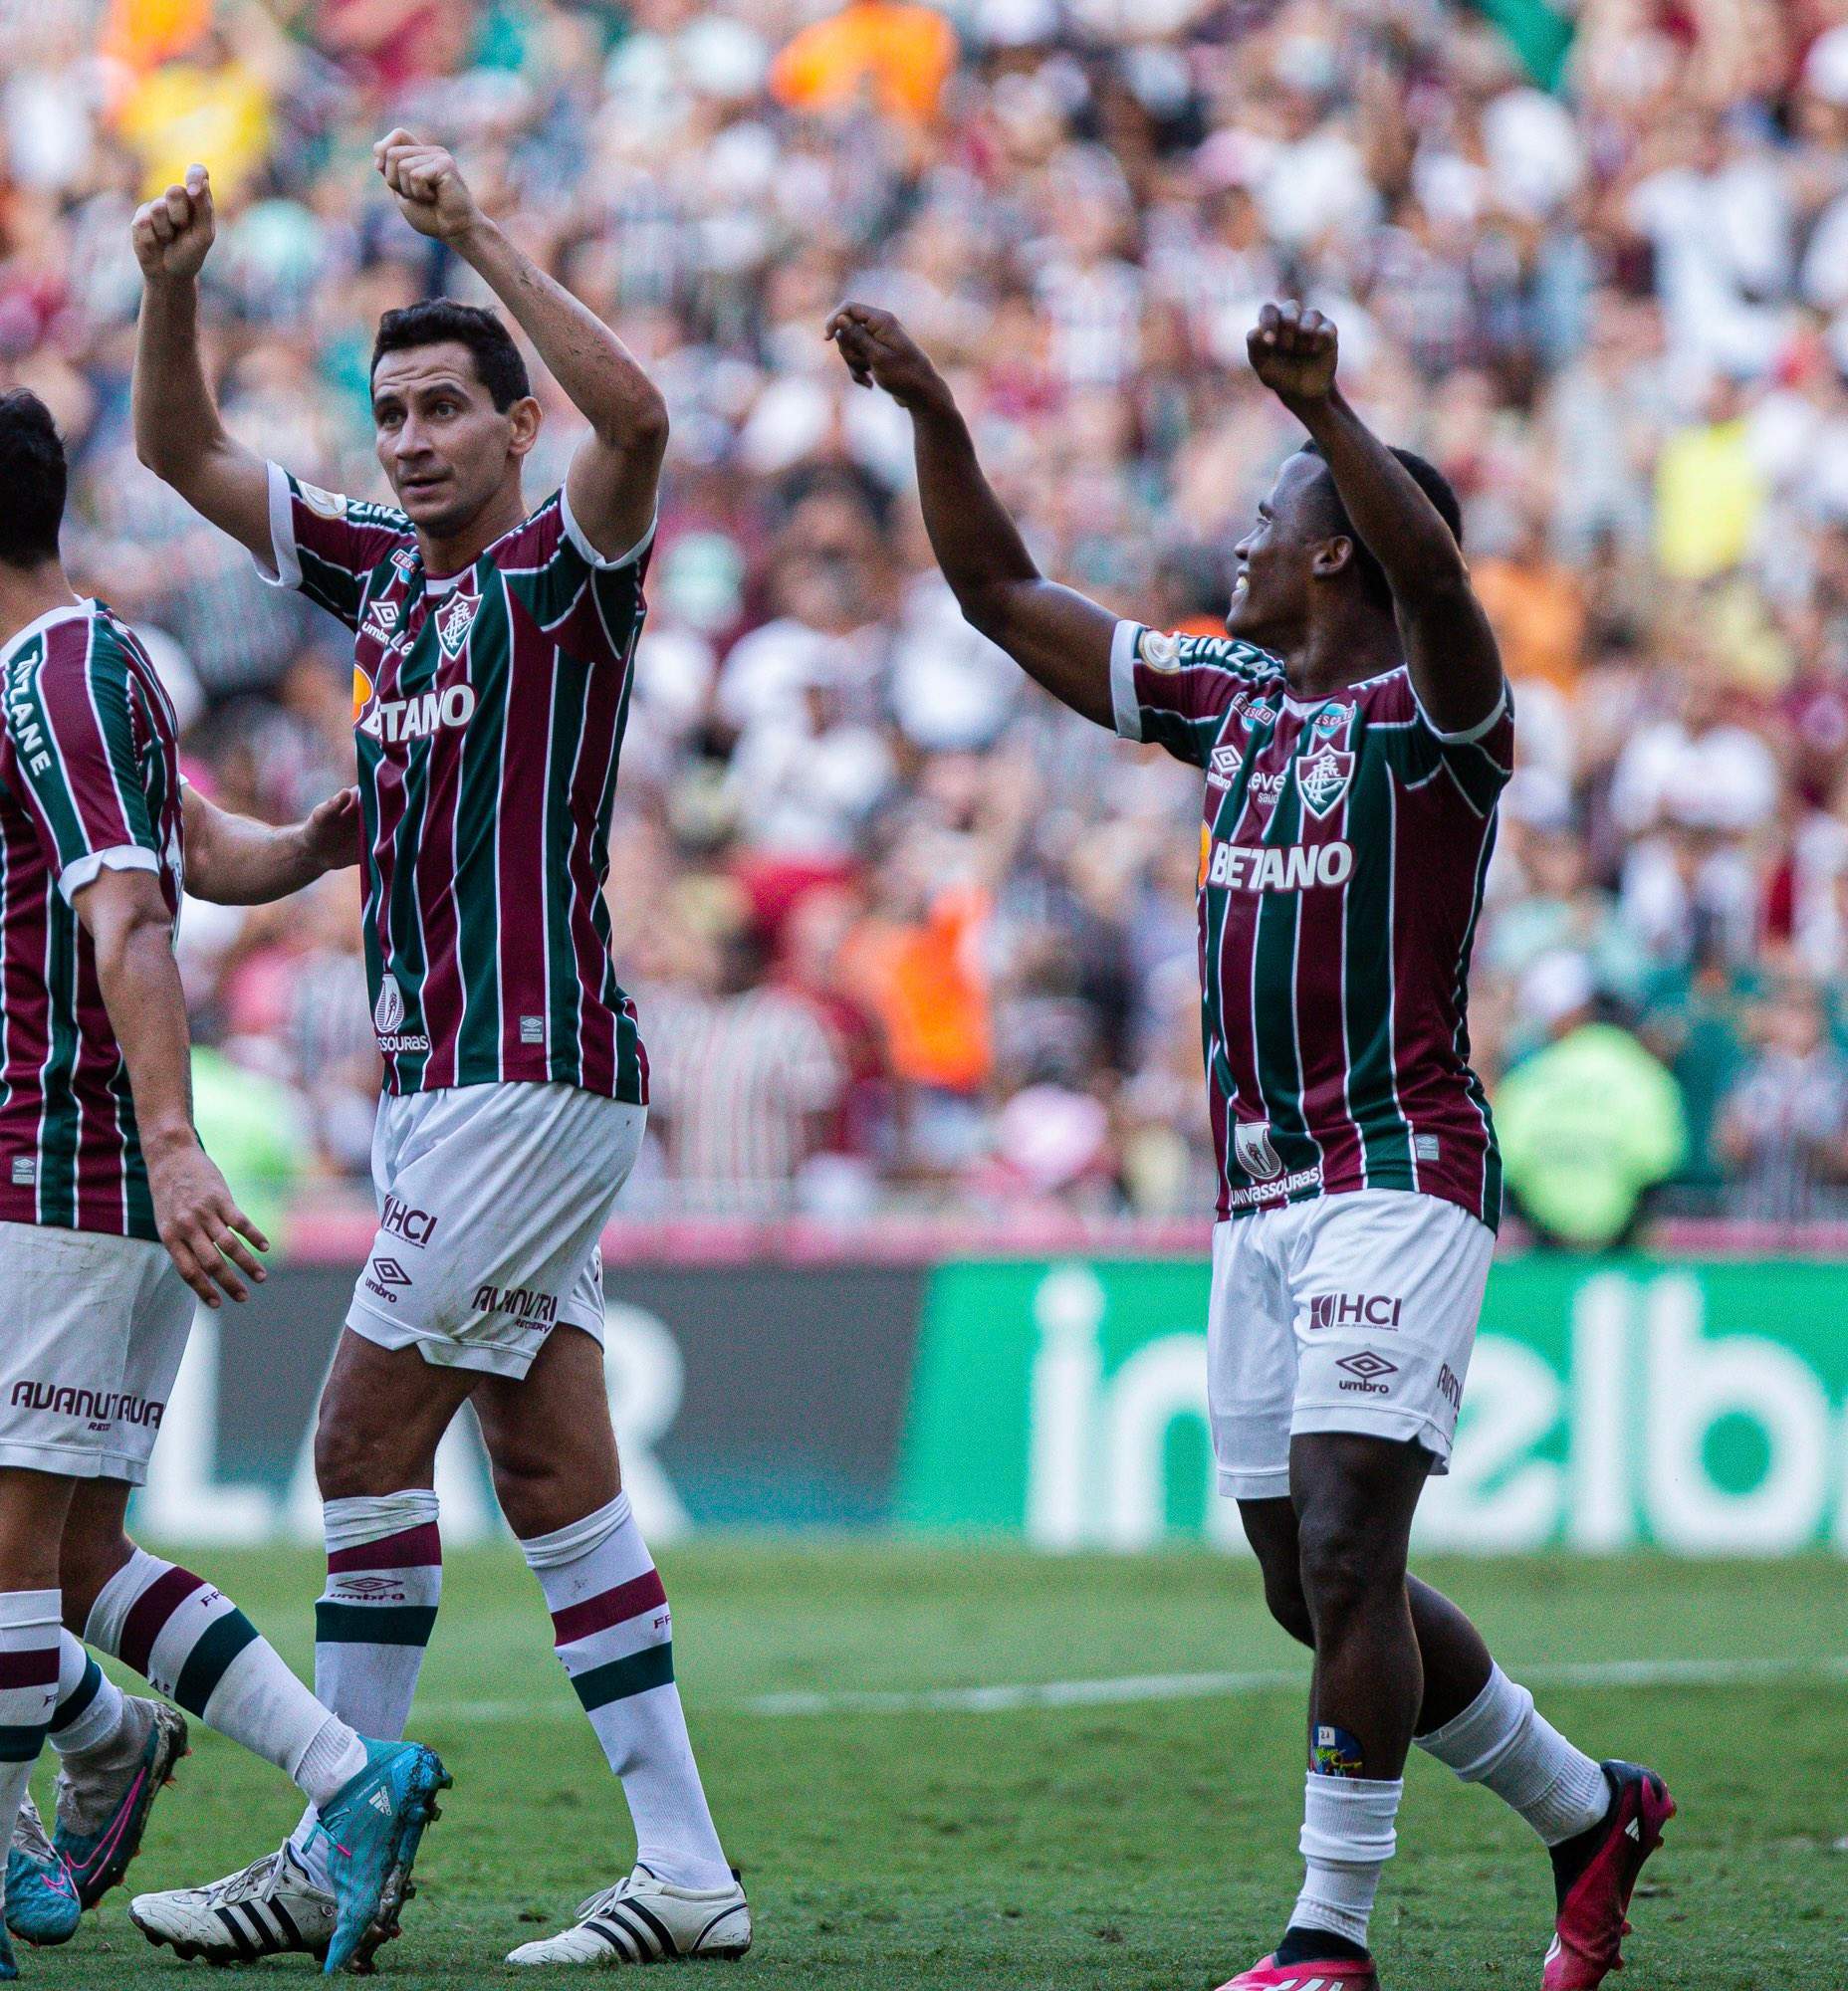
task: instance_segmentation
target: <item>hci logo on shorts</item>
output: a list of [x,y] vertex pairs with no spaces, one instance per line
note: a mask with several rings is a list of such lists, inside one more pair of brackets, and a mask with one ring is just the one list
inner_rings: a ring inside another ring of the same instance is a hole
[[1326,1293],[1310,1296],[1309,1307],[1311,1331],[1349,1325],[1396,1330],[1400,1325],[1402,1299],[1393,1296],[1338,1293]]
[[1282,1173],[1282,1164],[1272,1144],[1269,1121],[1236,1123],[1234,1135],[1235,1157],[1241,1169],[1249,1176],[1260,1181],[1270,1181]]

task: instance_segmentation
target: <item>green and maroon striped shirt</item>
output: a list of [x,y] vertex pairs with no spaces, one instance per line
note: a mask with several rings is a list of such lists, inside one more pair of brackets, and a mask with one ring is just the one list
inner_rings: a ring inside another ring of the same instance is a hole
[[182,801],[172,707],[139,641],[99,602],[55,610],[13,637],[0,658],[4,703],[0,750],[0,1219],[155,1239],[157,1235],[128,1077],[98,984],[94,945],[71,902],[106,867],[152,870],[176,920],[182,889]]
[[595,553],[559,491],[458,575],[427,575],[414,532],[402,513],[319,491],[270,466],[274,579],[299,588],[355,632],[354,722],[364,840],[364,949],[387,1090],[403,1093],[498,1081],[564,1082],[632,1103],[646,1103],[646,1063],[632,1004],[614,979],[603,890],[618,758],[626,721],[649,541],[613,562]]
[[1485,1089],[1470,1064],[1467,978],[1500,795],[1512,764],[1513,720],[1506,693],[1483,724],[1462,735],[1439,732],[1422,712],[1405,666],[1315,700],[1294,697],[1277,658],[1235,639],[1164,635],[1129,621],[1118,625],[1111,659],[1114,723],[1124,738],[1158,744],[1206,773],[1198,902],[1205,1051],[1224,1217],[1368,1186],[1428,1194],[1457,1204],[1493,1227],[1501,1217],[1502,1170]]

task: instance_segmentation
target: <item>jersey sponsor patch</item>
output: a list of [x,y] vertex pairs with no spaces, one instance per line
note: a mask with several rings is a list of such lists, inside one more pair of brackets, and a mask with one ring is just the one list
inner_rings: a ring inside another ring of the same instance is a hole
[[1236,891],[1299,893],[1318,887],[1337,887],[1346,881],[1353,869],[1353,848],[1345,841],[1290,846],[1245,845],[1215,841],[1207,870],[1206,883]]
[[1246,1174],[1262,1182],[1271,1181],[1282,1173],[1282,1163],[1273,1145],[1270,1121],[1238,1122],[1235,1128],[1235,1158]]

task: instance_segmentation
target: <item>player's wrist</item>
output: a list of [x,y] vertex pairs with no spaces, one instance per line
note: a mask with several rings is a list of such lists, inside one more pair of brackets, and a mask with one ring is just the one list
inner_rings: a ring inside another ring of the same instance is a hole
[[441,238],[453,251],[473,266],[478,267],[477,259],[491,252],[503,238],[498,225],[478,208],[471,207],[470,213],[457,224],[442,231]]
[[151,1121],[137,1120],[137,1130],[144,1159],[152,1166],[182,1158],[199,1145],[196,1130],[188,1117],[174,1116]]

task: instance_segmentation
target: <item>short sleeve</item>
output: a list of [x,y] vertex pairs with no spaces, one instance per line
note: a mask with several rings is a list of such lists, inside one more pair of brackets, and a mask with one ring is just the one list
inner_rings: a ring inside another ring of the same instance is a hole
[[1188,764],[1205,768],[1234,696],[1274,675],[1277,667],[1265,653],[1233,639],[1160,633],[1132,620],[1117,623],[1113,636],[1110,669],[1113,717],[1117,733],[1127,740],[1157,744]]
[[160,846],[147,796],[137,733],[154,719],[133,691],[124,661],[101,625],[92,623],[81,649],[50,645],[40,663],[16,679],[5,702],[5,720],[15,769],[50,865],[68,902],[105,868],[160,870]]
[[639,622],[642,580],[654,538],[654,523],[635,545],[613,558],[599,554],[573,514],[563,487],[493,551],[496,565],[512,591],[541,629],[574,655],[588,662],[625,657]]
[[353,629],[358,625],[370,576],[393,553],[415,545],[408,520],[395,510],[346,498],[297,479],[273,462],[268,465],[271,560],[255,562],[262,577],[273,584],[298,589]]
[[1491,712],[1478,724],[1460,732],[1446,732],[1435,725],[1412,690],[1420,729],[1444,766],[1465,800],[1478,815],[1485,815],[1495,806],[1513,770],[1514,718],[1511,691],[1504,679],[1500,696]]

